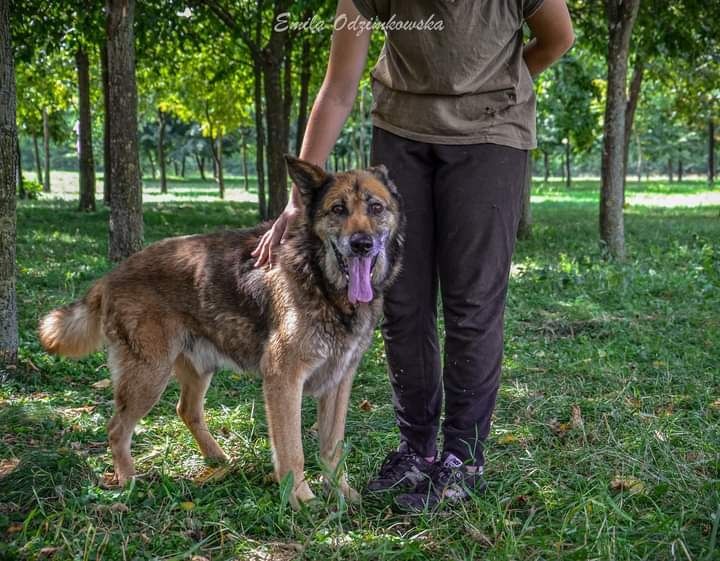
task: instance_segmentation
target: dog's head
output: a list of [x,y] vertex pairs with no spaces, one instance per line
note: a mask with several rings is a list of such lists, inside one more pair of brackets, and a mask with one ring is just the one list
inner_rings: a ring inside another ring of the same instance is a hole
[[404,222],[400,197],[395,186],[389,178],[387,169],[382,165],[365,169],[332,174],[315,165],[286,155],[289,175],[299,190],[305,207],[307,229],[322,243],[323,253],[321,266],[328,282],[337,289],[346,289],[350,303],[371,302],[395,276],[399,270]]

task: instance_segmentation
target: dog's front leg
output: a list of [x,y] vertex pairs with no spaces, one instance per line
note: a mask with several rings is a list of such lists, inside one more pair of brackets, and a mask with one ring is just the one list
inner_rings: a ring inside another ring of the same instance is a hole
[[[344,377],[336,388],[331,389],[318,399],[318,423],[321,461],[325,464],[327,470],[334,474],[342,457],[346,418],[354,373],[354,369]],[[359,502],[361,498],[359,493],[349,485],[344,471],[338,481],[339,490],[349,502]]]
[[291,505],[297,510],[300,503],[310,501],[315,497],[305,480],[304,473],[304,459],[301,430],[301,407],[303,382],[300,375],[292,376],[276,373],[265,373],[263,383],[263,388],[276,478],[279,483],[288,473],[293,473],[294,485],[290,498]]

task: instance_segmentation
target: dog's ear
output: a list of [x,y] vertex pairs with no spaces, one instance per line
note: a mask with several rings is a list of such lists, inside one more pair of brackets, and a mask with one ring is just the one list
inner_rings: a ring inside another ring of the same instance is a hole
[[288,172],[291,179],[298,188],[305,202],[312,198],[312,194],[324,184],[328,178],[328,173],[320,167],[285,153],[285,158]]
[[387,167],[383,164],[379,164],[379,165],[368,168],[368,171],[371,173],[385,185],[393,196],[397,199],[399,199],[399,193],[396,186],[392,180],[390,179],[389,174]]

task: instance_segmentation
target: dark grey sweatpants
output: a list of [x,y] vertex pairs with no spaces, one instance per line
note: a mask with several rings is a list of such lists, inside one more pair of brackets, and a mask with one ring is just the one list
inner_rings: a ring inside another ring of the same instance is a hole
[[[403,441],[423,456],[435,455],[443,393],[445,397],[444,450],[464,459],[483,465],[483,443],[487,436],[499,386],[503,351],[503,318],[511,259],[515,243],[527,163],[527,151],[494,144],[444,145],[413,141],[374,127],[371,163],[386,165],[403,198],[407,221],[403,268],[398,279],[385,295],[383,332],[397,421]],[[444,359],[442,368],[437,328],[437,306],[438,284],[440,289],[445,329]]]

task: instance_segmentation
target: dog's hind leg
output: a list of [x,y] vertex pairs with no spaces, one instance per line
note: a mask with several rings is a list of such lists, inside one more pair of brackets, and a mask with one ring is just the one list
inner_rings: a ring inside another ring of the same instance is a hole
[[[343,454],[343,443],[348,405],[354,374],[353,372],[346,375],[336,387],[330,389],[318,399],[318,422],[320,450],[320,457],[330,474],[335,474]],[[358,503],[361,499],[360,494],[349,485],[345,471],[338,478],[337,484],[339,490],[348,501]]]
[[162,361],[151,363],[138,357],[121,344],[110,345],[108,361],[114,382],[115,412],[108,425],[108,434],[117,480],[122,485],[135,474],[134,465],[130,450],[133,431],[138,421],[146,415],[159,399],[166,387],[171,375],[171,365]]
[[301,377],[277,373],[265,374],[263,381],[263,389],[269,430],[272,448],[276,479],[279,483],[288,473],[292,473],[294,478],[294,485],[290,498],[291,505],[298,509],[299,503],[310,501],[315,497],[305,479],[304,472],[304,456],[302,444],[301,424],[302,382]]
[[212,374],[200,374],[184,356],[180,355],[175,362],[174,373],[181,387],[180,399],[177,405],[177,413],[194,436],[203,455],[207,458],[223,460],[229,459],[210,433],[205,419],[204,404],[205,395],[212,379]]

